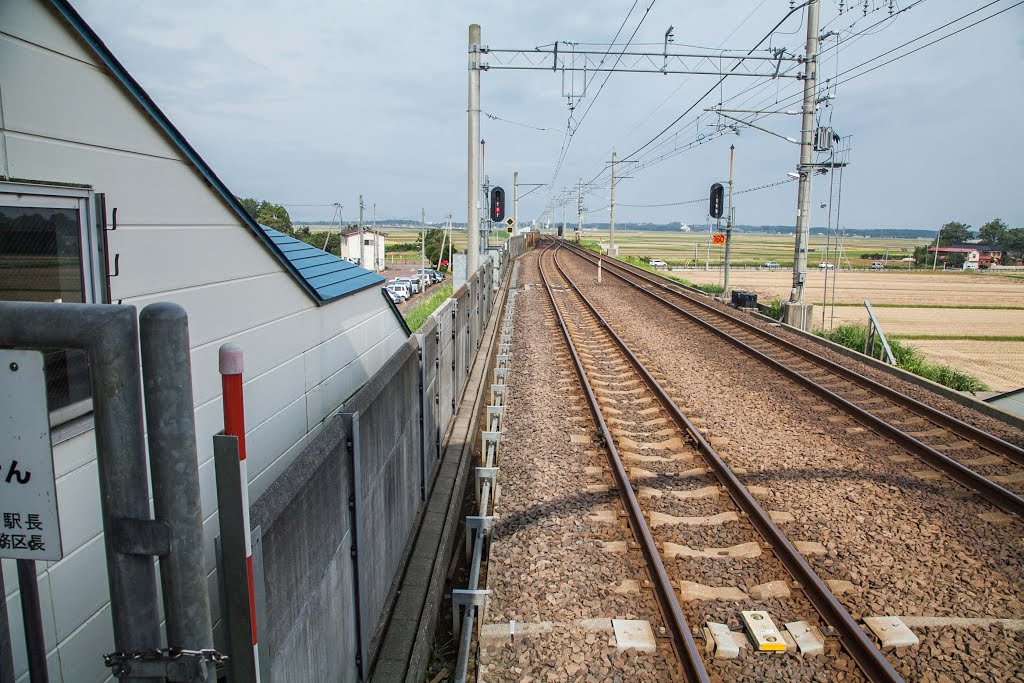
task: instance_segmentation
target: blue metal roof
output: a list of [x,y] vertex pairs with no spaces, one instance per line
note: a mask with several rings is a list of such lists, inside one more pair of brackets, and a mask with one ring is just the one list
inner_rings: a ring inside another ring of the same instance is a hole
[[370,271],[262,224],[257,225],[280,251],[306,286],[315,292],[324,303],[373,286],[379,286],[387,279],[381,275]]
[[[384,279],[380,276],[373,276],[379,279],[367,284],[349,283],[340,277],[331,283],[329,278],[321,285],[316,285],[299,271],[294,260],[285,255],[267,231],[276,232],[258,225],[241,205],[238,199],[217,176],[212,169],[176,128],[92,29],[71,5],[68,0],[50,0],[51,3],[148,115],[165,133],[202,176],[236,214],[242,224],[249,228],[305,291],[319,304],[323,304],[369,286]],[[322,256],[332,257],[323,251],[308,247]],[[335,257],[335,261],[356,267]],[[366,270],[360,269],[361,274],[369,274]],[[290,239],[285,235],[278,233],[283,238]],[[320,273],[325,276],[331,273]]]

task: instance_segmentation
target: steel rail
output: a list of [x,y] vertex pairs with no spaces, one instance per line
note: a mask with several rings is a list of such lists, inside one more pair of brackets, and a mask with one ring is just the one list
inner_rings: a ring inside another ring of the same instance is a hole
[[674,648],[685,678],[689,683],[711,683],[691,630],[687,623],[653,537],[643,515],[631,483],[613,440],[567,326],[557,304],[550,284],[545,274],[542,260],[551,248],[550,244],[537,259],[541,278],[557,318],[586,398],[591,415],[602,436],[619,495],[629,517],[630,526],[646,560],[660,608],[671,633]]
[[[741,350],[783,374],[793,378],[843,411],[851,414],[857,421],[893,441],[920,458],[927,464],[945,473],[962,485],[974,491],[990,503],[1009,513],[1024,518],[1024,499],[877,416],[862,408],[799,372],[739,339],[704,319],[628,279],[611,268],[605,267],[604,271],[622,280],[731,343]],[[589,258],[582,257],[589,262]]]
[[[1024,466],[1024,449],[969,424],[888,386],[877,383],[855,371],[817,355],[749,322],[729,316],[718,310],[712,305],[687,292],[678,290],[679,284],[614,258],[603,258],[604,263],[628,272],[664,290],[672,293],[720,317],[725,317],[737,325],[789,352],[844,378],[871,392],[910,409],[923,418],[965,439],[972,440],[991,452],[1005,456],[1017,464]],[[586,250],[572,245],[565,245],[575,253],[594,264],[596,258]]]
[[904,681],[886,657],[874,644],[784,533],[773,521],[707,440],[679,408],[664,389],[558,264],[557,249],[554,258],[555,266],[594,316],[607,331],[620,350],[680,428],[690,435],[717,478],[762,537],[770,544],[774,553],[797,581],[808,599],[825,621],[838,632],[841,643],[868,679],[877,683]]

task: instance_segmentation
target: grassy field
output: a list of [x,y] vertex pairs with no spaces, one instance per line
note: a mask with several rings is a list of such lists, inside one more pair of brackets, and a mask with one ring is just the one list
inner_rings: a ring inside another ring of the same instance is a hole
[[[708,231],[698,232],[695,227],[693,232],[616,231],[616,241],[620,255],[661,258],[671,265],[693,266],[695,262],[703,267],[709,255],[711,265],[721,264],[724,259],[724,247],[712,245],[708,253]],[[732,264],[758,266],[769,260],[792,268],[794,241],[793,236],[738,232],[733,234],[731,249]],[[865,254],[888,254],[888,267],[904,269],[911,267],[899,259],[911,256],[915,246],[927,244],[930,240],[863,238],[847,237],[844,241],[841,263],[843,267],[869,267],[874,258],[860,258]],[[834,239],[830,246],[824,237],[812,236],[810,240],[808,261],[814,267],[823,258],[828,247],[830,261],[836,262]],[[583,239],[608,243],[608,231],[588,231],[583,232]]]
[[[862,302],[870,300],[885,333],[920,351],[931,362],[946,364],[982,379],[994,391],[1006,391],[1024,386],[1024,281],[1020,275],[953,271],[934,271],[925,267],[912,267],[899,261],[928,240],[846,238],[835,288],[835,307],[822,307],[826,272],[817,268],[826,248],[824,237],[811,237],[806,295],[815,305],[815,327],[830,330],[847,323],[865,325],[868,319]],[[734,265],[758,266],[769,260],[781,264],[779,271],[739,267],[730,273],[730,288],[757,292],[762,303],[788,298],[792,282],[793,236],[735,233],[732,248]],[[678,268],[669,274],[706,288],[722,284],[722,269],[703,270],[707,249],[707,233],[615,232],[621,256],[659,258]],[[868,268],[874,259],[859,258],[865,254],[890,254],[885,271],[854,270],[848,268]],[[585,231],[582,238],[607,243],[607,232]],[[721,264],[724,247],[711,246],[710,265]],[[827,302],[833,300],[830,276]],[[693,267],[695,244],[697,249],[697,267]]]

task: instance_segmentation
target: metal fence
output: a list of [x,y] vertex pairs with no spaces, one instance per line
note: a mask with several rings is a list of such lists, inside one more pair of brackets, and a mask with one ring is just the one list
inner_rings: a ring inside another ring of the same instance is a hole
[[486,320],[495,299],[494,291],[512,260],[524,251],[524,239],[512,238],[501,252],[485,260],[483,265],[332,418],[328,419],[321,433],[252,506],[251,525],[262,529],[264,580],[267,606],[260,657],[269,657],[271,680],[364,680],[370,670],[418,524],[431,489],[442,444],[463,393]]

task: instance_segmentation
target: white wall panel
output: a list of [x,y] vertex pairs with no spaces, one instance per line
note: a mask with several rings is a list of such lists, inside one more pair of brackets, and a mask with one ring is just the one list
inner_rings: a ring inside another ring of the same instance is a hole
[[60,646],[61,660],[61,669],[64,681],[68,683],[96,683],[107,680],[110,671],[103,666],[102,654],[111,651],[113,644],[113,630],[110,606],[108,605],[92,616]]
[[[9,628],[14,661],[15,676],[18,677],[27,672],[27,651],[25,645],[24,625],[22,620],[20,594],[17,590],[18,584],[16,578],[14,584],[15,592],[6,598],[6,605],[8,616]],[[52,609],[52,603],[49,576],[44,572],[38,578],[41,611],[45,643],[48,651],[55,651],[58,643]],[[9,590],[11,585],[5,584]]]
[[[265,469],[282,456],[295,444],[306,436],[306,419],[305,396],[303,395],[272,418],[268,420],[252,431],[247,437],[247,468],[250,483]],[[255,500],[258,494],[250,491],[250,500]]]
[[49,568],[57,637],[62,640],[66,638],[109,601],[109,591],[106,570],[104,538],[98,536],[83,547]]
[[111,254],[119,254],[120,275],[112,280],[116,298],[128,298],[281,272],[282,266],[250,232],[236,221],[229,225],[181,226],[153,226],[139,227],[122,224],[119,208],[117,231],[107,233]]
[[4,32],[21,38],[26,41],[94,65],[99,65],[100,61],[82,44],[69,36],[63,18],[43,3],[29,2],[1,2],[0,7],[0,24]]
[[91,185],[97,192],[107,192],[107,211],[118,208],[118,218],[128,224],[185,225],[223,225],[238,219],[217,194],[210,190],[190,163],[7,132],[7,148],[12,177],[43,181],[58,181]]
[[279,272],[247,279],[230,281],[183,290],[167,291],[140,298],[126,299],[123,303],[135,305],[140,310],[150,303],[165,301],[177,303],[186,309],[189,319],[190,343],[195,347],[216,340],[222,340],[284,316],[300,312],[312,304],[287,273]]
[[60,516],[60,528],[63,552],[66,557],[90,540],[102,532],[102,517],[97,463],[95,460],[86,466],[79,468],[57,480],[57,497]]
[[93,461],[96,457],[96,445],[94,432],[89,430],[57,445],[54,449],[54,460],[55,476],[60,477]]
[[[177,159],[181,158],[180,152],[150,119],[139,115],[141,109],[126,91],[106,70],[0,35],[0,74],[3,78],[4,112],[6,127],[11,130],[97,146]],[[66,110],[70,107],[74,109],[74,116],[68,116]]]
[[295,313],[227,337],[214,340],[200,346],[193,345],[191,356],[193,375],[193,389],[195,405],[199,406],[220,396],[221,390],[221,377],[219,373],[219,348],[225,343],[231,342],[241,346],[244,356],[244,379],[258,377],[294,358],[301,351],[315,346],[320,339],[314,335],[313,325],[323,309],[309,308],[299,313]]

